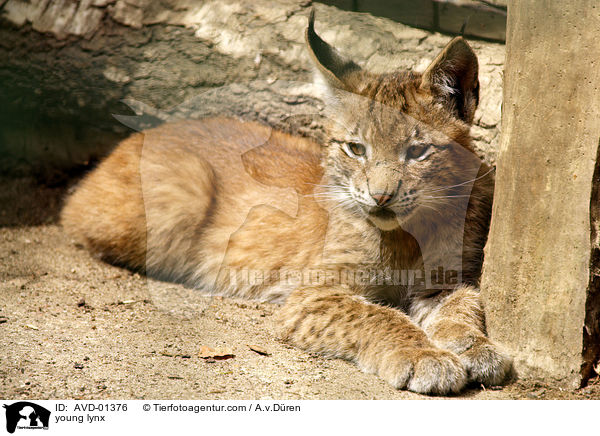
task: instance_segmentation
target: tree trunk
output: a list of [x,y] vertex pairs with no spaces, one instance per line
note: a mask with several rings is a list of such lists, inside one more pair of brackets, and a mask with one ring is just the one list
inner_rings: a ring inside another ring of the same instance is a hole
[[597,235],[599,173],[595,174],[600,133],[600,46],[597,40],[597,30],[600,24],[600,10],[594,1],[572,3],[547,1],[521,2],[515,0],[508,3],[507,58],[504,79],[504,92],[501,141],[497,167],[496,189],[491,227],[485,257],[482,291],[485,298],[489,335],[506,346],[516,359],[517,369],[521,376],[556,379],[573,388],[594,374],[593,367],[599,356],[599,252]]

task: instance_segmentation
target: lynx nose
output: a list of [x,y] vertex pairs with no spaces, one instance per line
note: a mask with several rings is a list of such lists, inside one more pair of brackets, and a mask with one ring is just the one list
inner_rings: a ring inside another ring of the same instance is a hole
[[371,194],[371,196],[376,202],[378,207],[379,206],[384,206],[388,203],[389,203],[393,196],[389,194],[385,193],[380,193],[376,194]]

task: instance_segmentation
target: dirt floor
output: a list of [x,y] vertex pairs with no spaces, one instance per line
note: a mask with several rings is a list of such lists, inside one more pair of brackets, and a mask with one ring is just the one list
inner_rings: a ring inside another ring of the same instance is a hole
[[[350,363],[307,354],[285,344],[278,337],[274,305],[237,300],[205,297],[181,286],[158,282],[100,262],[72,242],[55,222],[62,190],[37,186],[31,180],[1,181],[0,214],[3,225],[0,229],[0,398],[11,399],[424,399],[428,397],[393,389],[374,375],[362,373]],[[517,381],[507,386],[490,389],[473,387],[454,399],[600,399],[600,385],[597,381],[584,389],[569,391],[538,382]],[[199,358],[202,346],[223,349],[235,356],[224,360]]]

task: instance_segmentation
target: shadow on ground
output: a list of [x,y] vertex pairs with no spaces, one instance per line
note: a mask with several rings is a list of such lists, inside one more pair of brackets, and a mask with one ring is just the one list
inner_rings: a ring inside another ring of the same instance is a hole
[[[0,398],[13,399],[35,398],[128,399],[169,398],[178,399],[421,399],[426,397],[393,389],[375,376],[363,373],[350,363],[310,355],[293,348],[278,339],[275,305],[222,298],[206,298],[178,285],[149,281],[145,277],[102,263],[74,244],[55,222],[67,185],[50,189],[29,179],[2,184],[2,224],[0,237]],[[496,390],[472,389],[457,398],[470,399],[600,399],[600,384],[593,384],[583,390],[567,391],[541,383],[518,382]],[[202,359],[197,355],[203,345],[231,350],[236,357],[226,360]],[[250,347],[268,352],[268,357],[252,351]],[[198,306],[205,310],[189,310]]]

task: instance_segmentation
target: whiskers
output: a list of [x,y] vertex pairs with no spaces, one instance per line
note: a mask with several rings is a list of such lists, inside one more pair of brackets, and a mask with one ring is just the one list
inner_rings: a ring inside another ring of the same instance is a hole
[[425,194],[435,193],[436,192],[443,191],[460,187],[467,185],[470,183],[474,183],[476,181],[480,180],[485,177],[489,174],[494,171],[494,170],[493,166],[492,168],[480,176],[457,184],[438,187],[433,189],[423,190],[422,192]]
[[410,200],[414,200],[415,204],[422,208],[434,211],[441,218],[448,217],[457,213],[457,211],[466,210],[471,195],[458,195],[436,196],[413,194]]
[[[441,218],[448,219],[452,217],[456,218],[463,216],[471,200],[484,200],[488,197],[471,191],[473,183],[489,175],[495,170],[491,168],[480,176],[452,184],[432,187],[410,192],[405,194],[389,205],[389,210],[395,212],[398,217],[408,218],[416,207],[424,212],[429,210]],[[325,207],[330,213],[339,209],[344,209],[353,213],[363,216],[367,213],[361,203],[355,196],[350,186],[339,184],[310,184],[315,187],[312,193],[303,196],[310,197],[318,203],[326,205]]]
[[468,204],[470,199],[483,199],[488,197],[482,197],[471,192],[463,193],[472,187],[467,186],[483,178],[492,172],[495,168],[492,168],[480,176],[456,184],[441,186],[429,189],[424,189],[416,193],[406,195],[401,201],[414,201],[417,205],[434,211],[441,216],[445,216],[458,210],[466,210]]
[[315,186],[315,191],[309,194],[303,195],[306,197],[310,197],[319,203],[323,203],[333,206],[327,208],[330,213],[338,209],[343,208],[353,210],[360,209],[358,206],[356,201],[352,195],[350,187],[343,185],[335,185],[313,184],[311,185]]
[[440,210],[441,205],[436,203],[425,201],[417,201],[416,204],[420,207],[431,210],[438,214],[442,219],[444,216]]
[[312,193],[304,195],[304,197],[311,197],[318,201],[339,201],[344,200],[351,197],[351,192],[349,187],[341,185],[327,185],[311,184],[316,187]]

